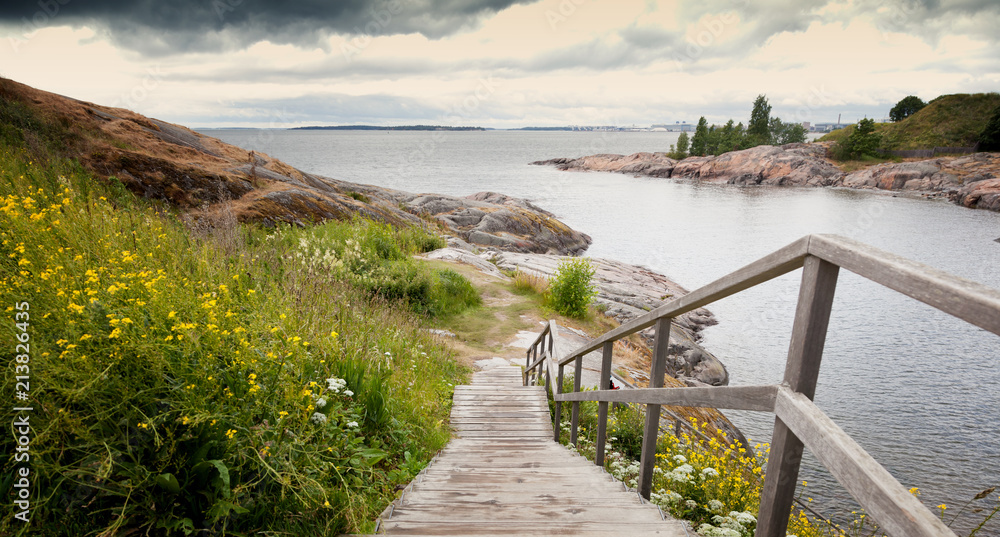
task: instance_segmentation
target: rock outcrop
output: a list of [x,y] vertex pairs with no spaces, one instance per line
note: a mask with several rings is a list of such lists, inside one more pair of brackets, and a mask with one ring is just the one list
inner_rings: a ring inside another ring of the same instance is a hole
[[843,172],[826,157],[828,143],[810,143],[779,146],[763,146],[706,157],[691,157],[678,161],[671,159],[664,153],[637,153],[630,155],[600,154],[575,159],[561,158],[531,163],[538,165],[553,165],[562,170],[601,171],[739,185],[838,187],[900,191],[922,194],[929,197],[949,197],[960,205],[999,211],[997,199],[1000,189],[992,179],[1000,176],[1000,153],[980,153],[959,157],[943,157],[927,160],[880,164],[849,173]]
[[697,171],[697,176],[700,180],[708,182],[722,182],[738,185],[811,186],[829,186],[841,174],[840,170],[823,158],[824,150],[818,147],[812,149],[806,144],[790,144],[782,147],[768,146],[760,146],[744,150],[725,153],[702,164]]
[[[954,201],[966,207],[985,209],[996,211],[1000,211],[1000,178],[990,178],[969,183],[959,189],[953,196]],[[996,242],[1000,242],[999,238]]]
[[28,132],[25,137],[58,136],[65,156],[76,159],[99,177],[115,177],[136,195],[167,202],[211,227],[224,213],[226,220],[254,221],[269,225],[281,222],[297,225],[358,215],[393,224],[440,224],[468,243],[520,252],[579,254],[589,246],[591,238],[568,227],[549,213],[523,200],[486,192],[462,197],[410,193],[333,179],[304,172],[265,154],[245,150],[181,126],[146,117],[124,109],[106,107],[53,94],[0,78],[0,98],[16,102],[32,111],[45,125],[42,132]]
[[956,176],[942,171],[939,161],[919,161],[915,162],[892,163],[880,164],[851,173],[839,178],[837,185],[855,188],[872,188],[885,190],[908,191],[937,191],[957,188],[959,183]]

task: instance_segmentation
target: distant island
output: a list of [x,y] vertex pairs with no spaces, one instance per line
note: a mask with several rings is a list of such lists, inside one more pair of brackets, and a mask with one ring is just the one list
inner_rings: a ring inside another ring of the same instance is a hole
[[386,126],[360,125],[343,125],[341,126],[314,126],[296,127],[288,130],[390,130],[413,131],[484,131],[488,129],[481,127],[441,126],[429,125]]

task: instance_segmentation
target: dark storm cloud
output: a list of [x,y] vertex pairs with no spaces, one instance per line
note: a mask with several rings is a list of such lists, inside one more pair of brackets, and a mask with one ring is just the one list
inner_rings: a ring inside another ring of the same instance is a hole
[[972,38],[983,39],[995,44],[1000,42],[1000,34],[996,30],[1000,22],[1000,3],[996,0],[859,0],[855,5],[855,9],[845,14],[850,17],[865,15],[871,16],[876,26],[888,40],[888,34],[897,32],[915,35],[933,44],[945,35],[964,35]]
[[53,25],[95,25],[119,45],[151,56],[190,51],[217,51],[238,49],[262,40],[308,47],[323,46],[322,39],[333,33],[376,35],[419,33],[433,39],[443,37],[474,26],[483,18],[516,4],[531,3],[538,0],[300,0],[293,1],[256,0],[10,0],[0,3],[0,22],[30,31]]

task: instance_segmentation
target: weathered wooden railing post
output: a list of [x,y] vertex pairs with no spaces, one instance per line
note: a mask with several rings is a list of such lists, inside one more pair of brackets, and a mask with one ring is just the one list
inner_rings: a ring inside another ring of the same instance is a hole
[[[811,400],[814,396],[839,271],[839,267],[813,256],[805,258],[798,301],[783,382],[792,390],[803,394]],[[801,440],[792,433],[782,420],[776,417],[761,498],[755,537],[784,537],[796,488],[803,447]]]
[[[572,404],[570,438],[570,443],[575,447],[577,444],[579,420],[580,402],[575,400]],[[580,355],[575,358],[574,365],[574,370],[573,393],[577,393],[581,391],[581,387],[582,365],[583,355]]]
[[[543,349],[546,354],[546,360],[552,360],[556,358],[553,356],[554,342],[555,334],[551,322],[548,326],[549,328],[548,337],[542,340]],[[550,369],[546,365],[545,370],[546,386],[548,390],[552,381],[550,373]]]
[[[607,428],[608,414],[608,402],[603,401],[598,404],[598,426],[595,459],[595,465],[599,466],[603,466],[604,462]],[[601,374],[598,383],[598,390],[608,389],[610,384],[614,342],[608,342],[603,345],[602,365]]]
[[[642,497],[649,500],[652,489],[652,480],[655,463],[656,446],[658,438],[660,417],[660,404],[646,404],[646,421],[643,436],[638,483],[639,492]],[[671,325],[671,318],[661,318],[656,321],[649,388],[662,388],[664,384],[664,377],[669,346],[669,340]]]
[[[558,443],[561,439],[561,418],[563,402],[556,400],[555,403],[554,430],[554,441]],[[558,367],[558,374],[557,383],[553,392],[555,394],[563,394],[563,386],[564,366],[560,364]]]

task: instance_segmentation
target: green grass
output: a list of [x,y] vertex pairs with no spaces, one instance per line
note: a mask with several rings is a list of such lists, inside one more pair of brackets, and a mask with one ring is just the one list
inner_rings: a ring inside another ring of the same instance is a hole
[[[933,100],[925,107],[915,114],[898,123],[889,123],[877,124],[875,131],[883,136],[883,148],[893,150],[928,149],[936,147],[966,147],[975,145],[979,136],[993,112],[1000,104],[1000,93],[944,95]],[[825,135],[818,140],[840,142],[847,139],[854,127],[852,125]]]
[[[374,518],[394,495],[395,484],[408,482],[450,435],[446,425],[453,388],[468,373],[420,328],[424,318],[414,312],[453,314],[470,300],[461,280],[443,272],[409,268],[411,254],[436,242],[424,233],[358,221],[268,233],[246,225],[194,235],[177,218],[133,197],[116,180],[104,185],[72,161],[39,160],[38,154],[6,145],[0,148],[0,349],[6,364],[1,391],[13,400],[17,375],[30,375],[31,459],[26,465],[13,459],[15,438],[3,435],[4,477],[8,488],[15,468],[31,468],[31,525],[16,522],[11,501],[0,507],[0,535],[131,535],[324,535],[371,531]],[[414,274],[428,281],[426,300],[362,280],[384,270],[386,286]],[[357,263],[358,272],[329,270],[328,251],[344,264]],[[29,357],[17,359],[17,337],[30,341]]]

